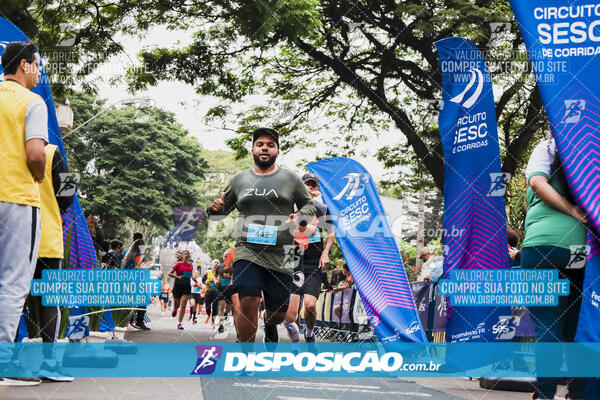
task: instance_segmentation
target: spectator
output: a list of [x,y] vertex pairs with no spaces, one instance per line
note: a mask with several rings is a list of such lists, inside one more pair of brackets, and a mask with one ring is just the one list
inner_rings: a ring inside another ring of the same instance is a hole
[[507,227],[508,250],[510,258],[510,263],[512,267],[519,266],[520,262],[521,253],[518,248],[519,243],[520,239],[519,235],[513,228]]
[[[45,178],[40,187],[41,213],[41,237],[34,279],[43,279],[43,270],[52,269],[60,269],[64,256],[63,234],[61,213],[65,213],[73,201],[75,189],[61,192],[62,185],[61,176],[65,181],[69,176],[66,164],[57,146],[53,145],[46,145],[46,167]],[[39,328],[43,343],[53,343],[57,341],[60,322],[60,315],[58,307],[43,306],[41,296],[30,296],[27,301],[30,312],[27,321],[29,337],[35,337]],[[58,361],[53,346],[46,344],[43,348],[44,359],[40,367],[39,376],[49,380],[60,382],[71,382],[74,378],[65,372]]]
[[434,256],[432,251],[427,247],[423,247],[419,253],[419,258],[425,261],[421,269],[421,272],[417,281],[430,280],[435,283],[439,280],[443,273],[443,256]]
[[[536,326],[536,342],[573,342],[576,333],[582,297],[585,270],[587,234],[587,217],[585,211],[577,205],[569,188],[566,177],[554,140],[546,140],[539,143],[532,152],[526,170],[528,208],[525,221],[525,237],[522,244],[521,269],[556,269],[561,279],[569,279],[569,296],[559,296],[557,306],[547,306],[527,307]],[[551,377],[538,377],[535,384],[536,390],[533,399],[555,399],[558,379]],[[561,352],[535,352],[536,364],[550,366],[558,370],[563,362]],[[587,380],[583,378],[570,379],[567,385],[569,399],[583,399]],[[567,355],[567,366],[576,361]]]
[[[125,251],[124,257],[122,263],[122,268],[127,269],[132,269],[141,267],[144,261],[141,252],[140,246],[144,245],[143,236],[141,233],[137,232],[133,234],[133,242],[130,248]],[[144,318],[146,313],[146,305],[140,305],[130,320],[130,325],[136,329],[145,330],[151,330],[145,324]]]
[[113,239],[110,243],[110,249],[107,255],[106,260],[107,260],[106,264],[107,268],[114,269],[120,269],[123,258],[123,243],[117,239]]
[[[24,303],[27,296],[36,265],[40,235],[40,196],[39,185],[44,180],[46,164],[45,146],[48,142],[47,109],[42,98],[29,90],[35,87],[40,76],[40,58],[36,46],[30,42],[11,42],[6,45],[1,60],[5,79],[0,86],[0,227],[10,227],[10,229],[0,228],[0,285],[2,292],[0,299],[0,342],[13,342]],[[0,386],[14,385],[25,386],[37,385],[42,381],[38,378],[6,378],[3,371],[11,367],[12,350],[8,347],[3,347],[0,351]]]
[[98,219],[97,217],[93,215],[89,210],[84,213],[88,226],[94,246],[97,258],[102,262],[108,251],[108,247],[104,238],[104,235]]

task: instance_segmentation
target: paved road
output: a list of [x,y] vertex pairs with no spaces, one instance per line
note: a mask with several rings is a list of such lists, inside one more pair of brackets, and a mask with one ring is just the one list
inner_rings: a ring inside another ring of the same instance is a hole
[[[371,378],[317,379],[213,378],[76,378],[74,383],[47,383],[31,388],[16,388],[0,387],[0,399],[6,400],[19,399],[86,400],[126,399],[155,400],[217,400],[234,399],[257,400],[314,400],[318,399],[361,400],[397,399],[402,400],[526,400],[530,399],[531,394],[499,391],[491,391],[479,388],[477,381],[459,378],[421,378],[415,379]],[[127,338],[137,342],[208,342],[213,330],[201,320],[196,326],[184,320],[184,331],[177,330],[175,320],[168,315],[162,316],[155,305],[149,308],[152,331],[148,332],[136,331],[127,331]],[[235,335],[232,328],[227,341],[235,341]],[[280,336],[283,340],[288,339],[285,330],[281,328]],[[258,340],[262,340],[262,332],[259,328]],[[564,399],[564,389],[561,396],[556,398]]]

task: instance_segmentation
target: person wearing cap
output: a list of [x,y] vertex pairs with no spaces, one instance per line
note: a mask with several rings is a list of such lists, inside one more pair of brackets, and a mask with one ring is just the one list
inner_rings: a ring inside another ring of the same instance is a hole
[[[303,272],[304,276],[304,282],[300,290],[300,294],[303,295],[303,300],[305,309],[304,318],[306,322],[305,341],[309,343],[315,342],[314,331],[316,320],[316,303],[321,291],[322,283],[322,271],[329,263],[329,253],[335,237],[330,214],[327,206],[316,199],[321,196],[319,189],[319,181],[316,175],[311,173],[307,173],[302,176],[302,180],[314,201],[316,209],[316,221],[310,223],[306,229],[308,236],[307,244],[300,261],[300,268]],[[323,238],[325,238],[325,244],[323,244]],[[300,303],[299,311],[303,303]],[[310,229],[314,226],[314,230]]]
[[419,252],[419,259],[423,259],[424,263],[421,268],[421,272],[417,281],[431,280],[433,282],[437,282],[441,276],[443,272],[443,257],[439,256],[434,256],[432,251],[427,247],[423,247]]
[[264,296],[265,310],[265,342],[278,342],[277,325],[283,321],[290,306],[290,298],[294,282],[292,276],[299,259],[294,242],[294,231],[301,225],[306,226],[308,222],[314,218],[316,211],[313,200],[299,176],[287,169],[279,168],[276,163],[279,153],[279,135],[274,129],[260,128],[253,133],[252,155],[254,163],[252,167],[238,173],[232,177],[221,197],[215,200],[209,208],[208,214],[211,219],[219,219],[236,209],[239,213],[233,270],[234,289],[239,296],[241,316],[238,322],[239,338],[240,342],[254,342],[258,324],[258,309],[261,296]]

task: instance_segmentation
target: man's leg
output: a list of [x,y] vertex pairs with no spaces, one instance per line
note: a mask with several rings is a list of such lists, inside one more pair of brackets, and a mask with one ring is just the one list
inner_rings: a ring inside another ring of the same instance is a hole
[[314,337],[314,329],[316,322],[317,313],[316,308],[317,299],[321,292],[322,280],[320,271],[317,267],[309,271],[306,271],[306,279],[303,287],[305,312],[304,313],[304,317],[306,324],[305,338],[308,338],[310,342]]
[[258,325],[258,312],[261,295],[265,285],[264,268],[246,260],[239,260],[234,263],[234,287],[238,296],[240,307],[240,311],[238,319],[238,336],[240,342],[254,342]]
[[317,298],[309,294],[305,294],[304,297],[304,310],[305,308],[304,317],[306,325],[306,330],[305,337],[312,337],[314,334],[314,329],[316,322],[316,314],[317,316],[316,308]]
[[260,297],[243,297],[240,301],[240,315],[238,319],[238,334],[240,342],[254,342],[258,325],[258,305],[260,301]]
[[[0,285],[2,289],[0,293],[0,342],[13,342],[15,337],[20,317],[25,300],[29,292],[30,284],[35,270],[40,236],[40,210],[37,208],[9,203],[0,202]],[[0,364],[9,363],[13,352],[5,346],[0,351]]]
[[292,341],[296,341],[299,336],[299,331],[295,321],[297,313],[300,297],[296,292],[299,288],[294,286],[292,276],[276,271],[263,268],[266,279],[265,285],[263,287],[265,310],[265,342],[278,342],[278,336],[276,327],[280,323],[287,320],[287,315],[290,315],[289,319],[290,323],[286,327]]

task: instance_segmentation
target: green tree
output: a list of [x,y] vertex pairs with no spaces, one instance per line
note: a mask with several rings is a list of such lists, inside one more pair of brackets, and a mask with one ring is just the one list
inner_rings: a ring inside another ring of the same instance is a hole
[[[63,138],[71,170],[82,175],[79,188],[83,208],[101,217],[106,233],[109,237],[117,236],[127,219],[143,224],[153,225],[167,231],[172,225],[172,206],[197,206],[200,197],[197,186],[208,166],[205,160],[200,157],[201,146],[194,138],[187,136],[187,132],[176,122],[173,114],[156,108],[136,108],[127,106],[119,109],[110,109],[79,129],[64,134]],[[104,102],[96,99],[89,95],[77,93],[71,100],[76,126],[102,109]]]
[[[49,61],[56,55],[57,71],[50,73],[64,80],[52,83],[55,93],[61,93],[75,84],[93,86],[84,78],[110,56],[122,50],[121,42],[135,35],[142,36],[149,28],[196,29],[193,43],[187,47],[147,49],[140,56],[142,64],[127,71],[133,89],[154,85],[160,80],[179,80],[195,86],[200,94],[219,96],[222,100],[206,117],[221,119],[241,134],[229,142],[239,157],[247,153],[243,145],[254,128],[259,125],[273,125],[282,132],[282,150],[318,144],[327,150],[326,155],[356,155],[368,150],[360,145],[367,137],[383,134],[394,127],[403,133],[406,140],[402,145],[382,148],[395,166],[404,162],[394,155],[402,153],[415,161],[414,166],[425,172],[425,178],[443,191],[443,156],[435,122],[427,122],[425,100],[440,100],[440,72],[433,42],[451,36],[462,36],[472,40],[485,54],[493,73],[497,100],[496,107],[504,172],[515,174],[533,137],[541,137],[544,118],[541,99],[528,68],[516,73],[497,66],[528,63],[516,24],[507,0],[382,0],[253,0],[249,1],[213,0],[185,3],[161,0],[124,0],[117,3],[110,0],[6,0],[0,6],[0,12],[15,22],[41,46]],[[513,33],[488,50],[492,22],[509,22]],[[254,105],[246,100],[251,95],[263,96],[262,104]],[[69,34],[73,35],[71,46],[59,46]],[[244,109],[236,114],[232,106]]]
[[222,260],[224,253],[234,247],[236,241],[233,235],[233,230],[235,227],[235,214],[218,222],[211,227],[206,234],[206,238],[202,244],[203,251],[208,254],[213,259],[217,259]]
[[[514,33],[501,40],[486,56],[494,72],[498,100],[496,106],[504,172],[514,173],[522,161],[524,150],[535,135],[541,135],[544,117],[541,99],[528,68],[521,73],[499,69],[496,62],[509,60],[528,66],[518,30],[507,0],[421,0],[417,1],[367,0],[261,0],[241,2],[220,0],[191,5],[182,10],[176,3],[161,10],[161,14],[153,13],[154,23],[171,23],[176,20],[186,27],[201,27],[194,36],[194,43],[186,47],[150,49],[139,54],[143,64],[152,66],[151,71],[131,70],[129,76],[132,88],[143,88],[162,80],[177,79],[195,86],[200,94],[219,96],[224,100],[209,112],[208,117],[232,123],[240,135],[228,142],[240,156],[248,152],[243,145],[257,125],[273,125],[282,132],[282,149],[316,144],[328,150],[326,155],[362,153],[361,143],[368,137],[389,131],[392,125],[404,134],[406,142],[400,146],[384,148],[384,154],[394,155],[402,152],[416,161],[415,166],[424,171],[439,189],[443,191],[443,154],[435,123],[426,122],[425,100],[439,100],[441,75],[434,46],[435,41],[451,36],[462,36],[470,39],[481,49],[485,49],[491,36],[490,22],[508,22]],[[262,104],[247,107],[237,115],[231,106],[239,106],[251,94],[261,95],[266,99]]]

